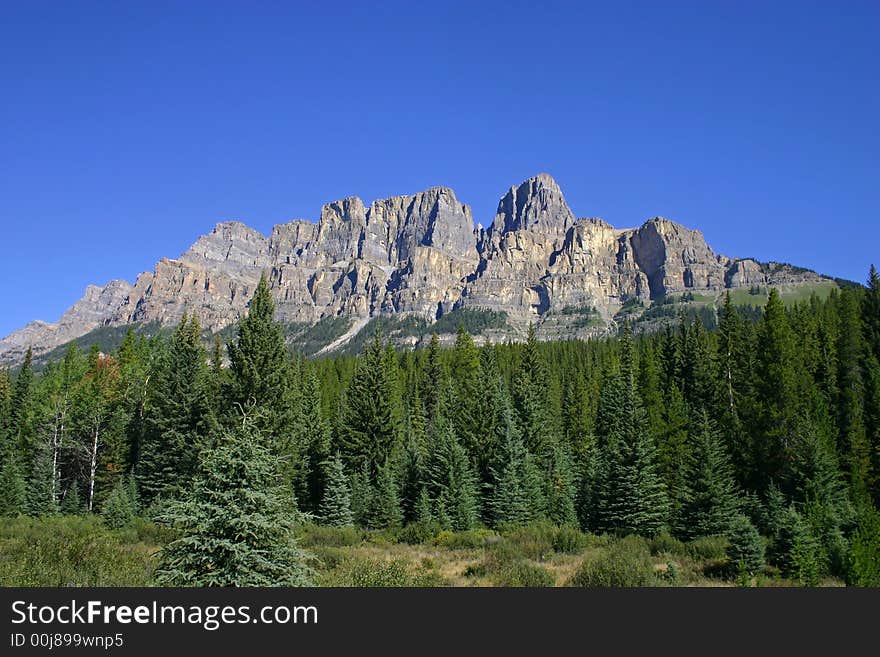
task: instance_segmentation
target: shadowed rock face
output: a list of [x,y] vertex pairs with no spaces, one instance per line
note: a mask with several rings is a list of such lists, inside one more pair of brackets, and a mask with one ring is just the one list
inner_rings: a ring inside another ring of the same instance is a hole
[[471,210],[448,188],[436,187],[417,194],[377,200],[368,207],[355,196],[324,205],[317,224],[302,219],[275,226],[269,238],[239,222],[220,223],[176,260],[162,259],[152,272],[141,273],[133,286],[124,281],[112,281],[103,288],[93,286],[55,325],[35,321],[0,341],[0,360],[16,361],[30,345],[43,352],[99,327],[151,322],[174,325],[185,312],[197,314],[205,328],[216,331],[236,322],[245,310],[261,275],[267,275],[277,302],[278,318],[285,322],[313,323],[326,316],[348,316],[361,319],[379,314],[414,314],[431,321],[458,306],[506,311],[512,335],[516,336],[532,321],[540,325],[553,311],[582,306],[593,307],[607,323],[625,301],[633,297],[647,300],[691,290],[719,291],[731,287],[801,283],[822,280],[817,274],[782,265],[759,263],[750,259],[734,260],[714,253],[699,232],[658,216],[635,229],[617,230],[600,219],[576,219],[554,178],[543,173],[507,190],[488,229],[475,229]]

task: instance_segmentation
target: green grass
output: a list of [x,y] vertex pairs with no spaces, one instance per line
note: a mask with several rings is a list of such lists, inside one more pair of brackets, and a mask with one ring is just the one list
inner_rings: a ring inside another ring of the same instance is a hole
[[[823,300],[827,298],[833,290],[838,289],[838,284],[831,280],[813,283],[806,283],[794,286],[776,286],[781,299],[786,306],[792,306],[800,302],[808,301],[814,293],[818,298]],[[754,288],[738,288],[730,290],[731,302],[735,305],[760,307],[765,305],[769,296],[769,288],[761,287],[758,294],[753,294]],[[723,303],[724,296],[722,294],[718,301],[719,304]]]

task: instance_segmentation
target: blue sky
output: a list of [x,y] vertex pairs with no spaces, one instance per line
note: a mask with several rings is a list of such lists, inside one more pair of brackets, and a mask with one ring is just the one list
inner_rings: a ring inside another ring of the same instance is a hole
[[0,9],[0,282],[0,336],[36,318],[54,321],[92,283],[134,277],[164,256],[175,257],[219,220],[239,219],[267,233],[273,224],[300,217],[316,219],[322,203],[352,194],[371,199],[449,185],[484,224],[490,222],[499,198],[509,186],[543,170],[555,176],[577,216],[600,216],[621,228],[660,214],[701,229],[716,252],[793,262],[829,274],[863,281],[871,261],[880,263],[880,74],[880,2],[867,2],[473,2],[61,2],[5,0]]

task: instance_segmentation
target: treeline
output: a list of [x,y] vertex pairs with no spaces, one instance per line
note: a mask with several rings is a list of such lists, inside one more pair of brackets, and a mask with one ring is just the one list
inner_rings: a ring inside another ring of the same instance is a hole
[[[0,511],[6,514],[102,513],[116,524],[139,512],[179,528],[184,536],[166,549],[158,580],[170,583],[235,583],[243,580],[222,578],[236,567],[252,569],[251,583],[302,583],[307,572],[283,567],[299,558],[295,546],[284,538],[284,527],[307,516],[322,524],[371,528],[416,527],[463,530],[547,520],[597,533],[657,535],[667,531],[683,541],[721,534],[729,540],[729,558],[744,573],[755,573],[768,561],[787,575],[809,585],[830,574],[853,584],[880,585],[880,279],[872,266],[867,287],[845,289],[786,308],[774,290],[761,314],[741,311],[726,298],[713,331],[685,315],[657,334],[633,336],[627,326],[615,339],[539,343],[531,330],[527,342],[478,347],[462,327],[452,348],[441,349],[435,336],[428,348],[398,352],[376,333],[360,355],[309,360],[289,353],[264,280],[231,342],[205,349],[198,320],[186,317],[168,339],[128,336],[112,356],[70,347],[63,359],[34,376],[29,355],[17,373],[0,373],[0,434],[4,464],[0,478]],[[240,529],[244,518],[261,551],[259,565],[242,566],[241,553],[220,540]],[[209,551],[212,566],[193,554]],[[223,559],[240,565],[217,568]],[[204,533],[206,518],[216,535]]]

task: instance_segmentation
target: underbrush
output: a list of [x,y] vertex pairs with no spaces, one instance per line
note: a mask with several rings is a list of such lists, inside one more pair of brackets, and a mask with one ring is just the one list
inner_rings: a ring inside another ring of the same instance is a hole
[[108,530],[99,517],[77,516],[55,516],[42,518],[4,518],[0,526],[0,586],[146,586],[150,584],[154,565],[152,556],[159,548],[155,543],[141,540],[141,535],[148,537],[153,530],[132,528],[116,531]]

